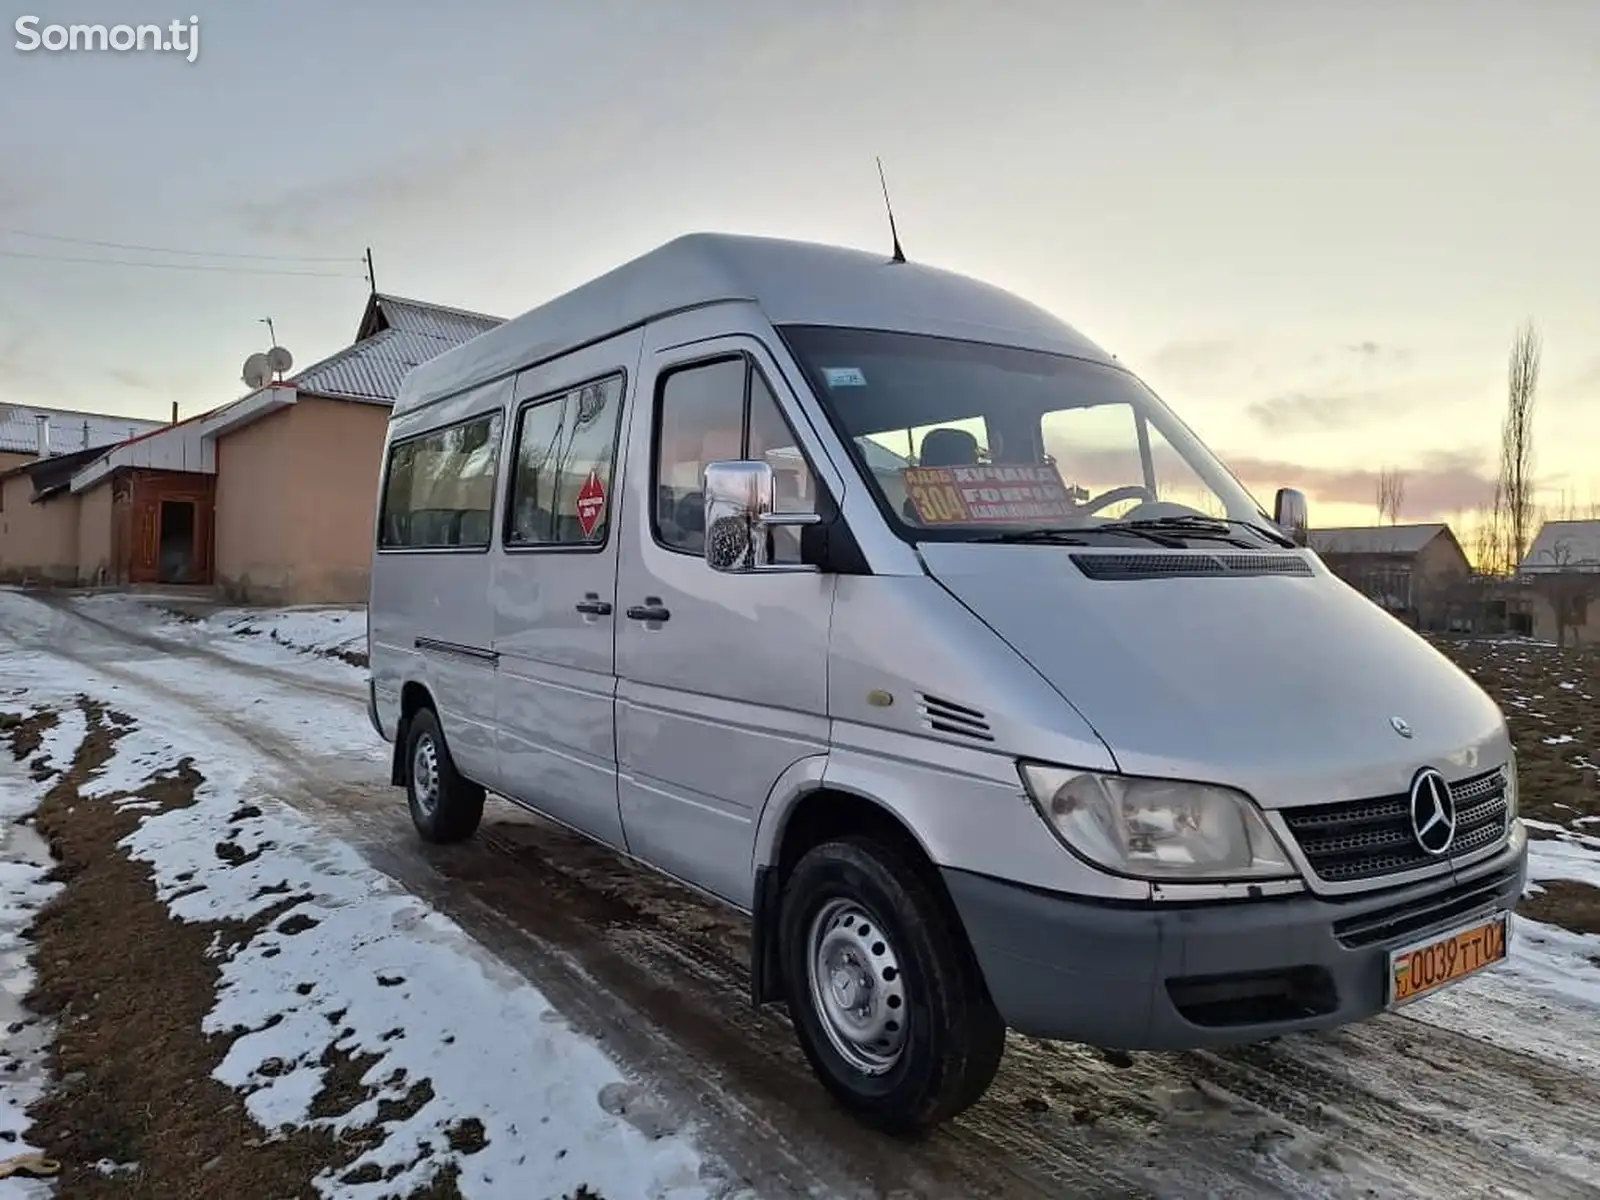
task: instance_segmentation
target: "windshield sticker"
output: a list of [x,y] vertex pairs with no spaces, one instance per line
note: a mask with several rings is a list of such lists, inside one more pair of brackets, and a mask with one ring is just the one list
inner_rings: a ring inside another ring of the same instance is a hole
[[850,387],[861,387],[866,386],[867,381],[861,369],[854,367],[830,367],[822,369],[825,379],[830,388]]
[[900,471],[910,500],[921,524],[933,525],[1028,523],[1056,521],[1073,517],[1075,509],[1068,491],[1054,465],[986,465],[942,467],[911,467]]
[[591,539],[604,514],[606,498],[605,489],[597,468],[591,470],[585,482],[579,490],[575,499],[576,513],[584,539]]

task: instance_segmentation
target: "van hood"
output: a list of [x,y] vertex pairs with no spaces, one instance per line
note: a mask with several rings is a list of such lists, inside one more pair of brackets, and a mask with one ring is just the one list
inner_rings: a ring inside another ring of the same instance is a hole
[[1035,667],[1096,731],[1125,773],[1219,783],[1243,789],[1267,809],[1403,793],[1420,767],[1433,765],[1451,779],[1499,766],[1510,757],[1511,745],[1501,710],[1472,680],[1424,640],[1338,579],[1311,551],[1228,555],[1239,562],[1296,559],[1310,574],[1250,572],[1181,577],[1091,578],[1072,561],[1096,556],[1109,566],[1176,557],[1176,551],[927,543],[920,548],[925,564],[941,584]]

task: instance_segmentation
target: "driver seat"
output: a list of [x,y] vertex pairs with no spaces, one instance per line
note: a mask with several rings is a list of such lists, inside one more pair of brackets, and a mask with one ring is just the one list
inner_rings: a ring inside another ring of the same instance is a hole
[[[938,427],[925,434],[920,445],[919,466],[928,467],[975,466],[979,461],[979,450],[976,438],[969,431],[948,427]],[[903,519],[911,524],[922,525],[921,520],[909,496],[902,506]]]
[[979,448],[975,435],[965,430],[947,427],[940,427],[929,431],[922,439],[919,465],[933,467],[977,465],[979,461]]

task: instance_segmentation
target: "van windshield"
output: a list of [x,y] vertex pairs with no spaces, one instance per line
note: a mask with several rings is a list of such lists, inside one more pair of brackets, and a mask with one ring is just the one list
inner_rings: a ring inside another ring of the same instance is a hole
[[1262,508],[1155,394],[1124,370],[1062,355],[934,336],[823,326],[784,326],[780,331],[841,436],[851,443],[864,473],[875,485],[879,502],[903,536],[916,540],[986,540],[1064,531],[1098,542],[1095,532],[1155,531],[1183,542],[1215,535],[1253,545],[1282,542]]

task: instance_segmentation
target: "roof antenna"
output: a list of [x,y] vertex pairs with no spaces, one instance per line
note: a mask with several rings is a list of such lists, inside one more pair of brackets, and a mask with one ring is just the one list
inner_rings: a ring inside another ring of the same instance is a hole
[[899,240],[894,216],[880,156],[876,160],[893,242],[893,249],[892,262],[905,264],[906,259]]

